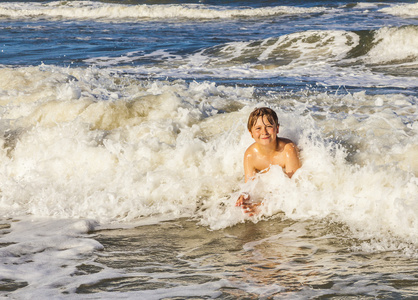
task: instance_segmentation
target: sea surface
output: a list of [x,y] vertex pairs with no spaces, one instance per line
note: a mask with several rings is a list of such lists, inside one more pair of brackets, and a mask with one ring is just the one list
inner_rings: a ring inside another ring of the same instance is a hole
[[[104,0],[98,1],[0,1],[0,298],[19,299],[418,299],[418,6],[417,1],[174,1]],[[293,140],[301,150],[302,166],[290,180],[277,165],[244,185],[243,152],[253,141],[246,128],[247,117],[255,107],[269,106],[279,114],[280,136]],[[244,191],[261,203],[259,214],[250,216],[234,205],[239,194]]]

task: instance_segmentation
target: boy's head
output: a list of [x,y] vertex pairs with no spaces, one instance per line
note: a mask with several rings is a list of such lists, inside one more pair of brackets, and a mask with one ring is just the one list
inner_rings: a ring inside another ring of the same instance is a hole
[[278,126],[279,124],[277,115],[274,110],[271,109],[267,107],[262,107],[260,108],[256,108],[250,115],[248,120],[247,127],[250,132],[253,127],[257,122],[258,118],[261,117],[263,121],[265,115],[270,124]]

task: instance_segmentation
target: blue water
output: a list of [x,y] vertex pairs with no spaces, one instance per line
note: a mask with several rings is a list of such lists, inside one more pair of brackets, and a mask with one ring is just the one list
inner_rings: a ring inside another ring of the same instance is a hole
[[[158,19],[136,18],[118,18],[117,13],[109,10],[109,19],[104,18],[94,19],[94,12],[78,21],[68,17],[60,17],[56,20],[51,20],[51,16],[47,14],[35,18],[28,16],[8,18],[3,16],[0,20],[1,38],[1,49],[0,63],[7,65],[38,65],[42,63],[63,66],[87,66],[86,59],[104,56],[117,57],[125,56],[132,52],[140,54],[138,59],[131,62],[132,66],[151,64],[156,61],[142,57],[157,50],[164,50],[172,55],[188,56],[202,50],[224,45],[231,42],[263,40],[272,37],[277,37],[297,32],[312,30],[341,30],[359,32],[377,30],[383,27],[397,27],[409,25],[417,25],[417,17],[407,18],[381,13],[379,9],[396,4],[396,1],[363,1],[374,5],[366,8],[358,7],[354,2],[334,1],[255,1],[174,1],[166,1],[162,4],[197,4],[207,8],[214,5],[214,10],[253,8],[282,6],[308,8],[323,8],[323,11],[298,14],[287,13],[271,16],[234,17],[220,20],[215,14],[210,19],[189,19],[184,16]],[[103,3],[118,3],[126,6],[161,4],[159,1],[103,1]],[[30,1],[19,1],[15,3],[35,3]],[[404,1],[398,3],[414,3],[414,1]],[[43,4],[49,1],[36,1]]]
[[[0,1],[0,211],[0,297],[50,299],[290,299],[353,298],[413,299],[418,297],[417,259],[418,255],[418,107],[418,4],[414,1],[161,1]],[[290,180],[274,167],[249,186],[243,184],[242,154],[253,141],[246,130],[247,117],[254,107],[267,105],[278,111],[281,135],[294,140],[301,150],[303,166]],[[233,206],[239,192],[250,189],[264,203],[260,214],[252,219]]]

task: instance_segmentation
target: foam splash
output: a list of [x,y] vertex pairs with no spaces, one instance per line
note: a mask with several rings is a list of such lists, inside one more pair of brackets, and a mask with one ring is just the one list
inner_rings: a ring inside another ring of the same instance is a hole
[[[48,66],[0,69],[8,80],[0,83],[2,109],[1,129],[0,204],[5,217],[16,217],[28,214],[39,217],[94,219],[104,225],[114,223],[135,222],[151,216],[163,219],[185,217],[196,219],[203,225],[213,229],[219,229],[250,220],[273,217],[280,213],[295,220],[332,218],[349,225],[358,237],[389,236],[416,245],[418,214],[415,198],[418,191],[417,141],[418,137],[416,98],[399,94],[368,96],[364,92],[339,96],[328,93],[261,96],[257,105],[269,105],[276,109],[282,124],[280,134],[295,141],[302,150],[303,167],[289,180],[279,168],[273,168],[249,187],[243,186],[242,154],[252,141],[245,127],[246,120],[254,105],[254,88],[227,87],[207,82],[197,83],[153,81],[141,81],[126,76],[120,77],[109,70],[89,69],[67,69]],[[255,197],[264,201],[261,214],[251,219],[234,205],[239,192],[248,187]]]
[[[103,86],[110,88],[113,84],[109,75],[79,70],[66,76],[56,76],[57,69],[40,71],[35,68],[24,68],[13,73],[18,82],[22,78],[33,78],[32,84],[21,88],[21,97],[13,97],[19,84],[10,84],[3,96],[5,107],[3,114],[3,167],[2,206],[10,208],[9,213],[29,213],[39,216],[76,217],[93,217],[100,220],[131,220],[154,214],[169,213],[175,216],[192,214],[198,204],[195,200],[213,191],[213,186],[222,186],[220,193],[229,191],[235,179],[226,177],[236,174],[241,159],[235,158],[229,161],[230,153],[217,150],[223,146],[229,151],[240,142],[240,135],[232,137],[232,132],[240,131],[233,118],[223,123],[216,121],[217,107],[222,108],[226,101],[233,105],[226,97],[231,94],[235,98],[252,95],[252,89],[241,89],[237,94],[234,88],[217,88],[210,84],[183,84],[145,83],[142,87],[135,82],[121,88],[128,96],[119,95],[120,99],[110,99]],[[190,185],[190,178],[199,178],[196,184]],[[30,95],[23,93],[24,89],[33,90]],[[208,144],[205,139],[215,139]],[[198,95],[205,99],[200,102]]]
[[[299,146],[303,149],[302,153],[303,167],[295,173],[292,179],[287,178],[279,167],[272,167],[268,173],[261,175],[253,182],[242,186],[242,190],[249,192],[256,201],[264,203],[260,207],[260,216],[247,219],[257,220],[261,217],[271,217],[281,212],[294,220],[321,219],[331,217],[334,221],[348,224],[356,237],[364,240],[371,239],[385,240],[389,236],[395,236],[406,242],[416,246],[418,242],[418,207],[415,200],[418,190],[417,170],[415,162],[418,158],[416,148],[409,142],[416,143],[417,136],[416,132],[401,140],[400,144],[408,145],[401,156],[395,154],[402,146],[392,150],[394,139],[386,146],[379,145],[386,139],[381,136],[370,137],[369,142],[362,145],[370,145],[373,149],[354,150],[356,158],[351,158],[363,166],[347,164],[346,150],[331,144],[313,143],[310,137],[302,134],[298,142]],[[231,219],[240,219],[240,212],[223,212],[224,208],[220,206],[210,206],[209,218],[202,218],[203,223],[216,228],[221,228],[231,224]],[[225,202],[231,206],[239,194],[235,194]],[[224,214],[225,218],[220,222],[213,217]],[[368,127],[367,131],[380,127],[376,126]],[[391,129],[387,128],[387,134],[392,136]],[[397,243],[392,243],[392,248]],[[382,148],[386,153],[382,154]]]

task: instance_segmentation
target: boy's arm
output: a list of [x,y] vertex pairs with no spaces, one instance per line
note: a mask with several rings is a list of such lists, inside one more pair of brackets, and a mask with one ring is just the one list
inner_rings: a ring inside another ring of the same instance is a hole
[[251,147],[247,149],[244,155],[244,164],[245,182],[246,182],[255,176],[256,172],[253,162],[253,157],[251,149]]
[[284,148],[285,156],[285,166],[284,170],[288,177],[291,178],[296,171],[301,167],[301,165],[299,157],[299,151],[297,147],[292,143],[287,143]]
[[[249,147],[246,151],[244,155],[244,162],[245,182],[246,182],[254,177],[256,173],[252,160],[252,154],[251,147]],[[236,202],[236,206],[241,206],[250,201],[250,195],[247,193],[242,193],[239,197]]]

